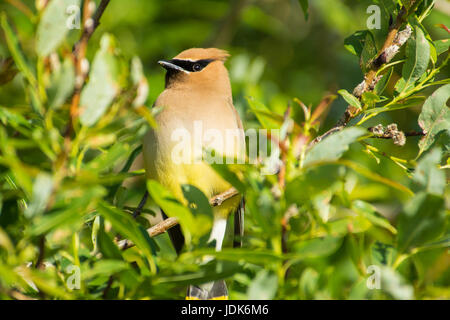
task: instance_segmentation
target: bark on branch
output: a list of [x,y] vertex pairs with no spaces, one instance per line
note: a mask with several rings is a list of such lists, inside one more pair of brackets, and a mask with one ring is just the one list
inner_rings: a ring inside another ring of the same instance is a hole
[[75,67],[76,76],[75,87],[71,102],[69,123],[65,133],[66,138],[68,138],[72,132],[75,118],[78,116],[79,110],[80,95],[88,73],[88,67],[86,67],[85,58],[88,42],[95,30],[100,24],[100,19],[109,3],[111,0],[102,0],[97,9],[93,14],[95,3],[89,0],[84,2],[83,17],[83,31],[80,38],[73,48],[72,55]]
[[[421,1],[419,0],[415,1],[411,1],[409,9],[403,7],[400,11],[395,21],[391,23],[388,34],[382,47],[373,60],[369,62],[368,70],[364,76],[364,80],[354,88],[353,95],[359,100],[364,92],[373,91],[376,85],[382,77],[382,75],[377,75],[378,71],[385,65],[390,62],[400,49],[406,42],[412,34],[412,30],[410,26],[406,26],[401,32],[400,30],[407,20],[408,16],[413,13]],[[328,136],[343,129],[350,121],[352,119],[361,113],[361,109],[351,105],[348,105],[344,113],[335,125],[325,133],[315,138],[310,144],[311,146],[319,142]]]
[[[170,217],[147,229],[147,231],[150,237],[154,237],[161,234],[165,232],[179,223],[178,219],[174,217]],[[212,207],[219,206],[224,202],[229,199],[239,194],[239,192],[234,188],[230,188],[224,192],[217,195],[209,199],[209,202]],[[120,241],[118,245],[121,250],[125,250],[135,245],[130,241],[125,239],[125,240]]]

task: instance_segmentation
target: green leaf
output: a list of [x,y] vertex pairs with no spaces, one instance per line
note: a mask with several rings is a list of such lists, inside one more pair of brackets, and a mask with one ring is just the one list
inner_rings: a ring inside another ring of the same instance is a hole
[[419,79],[425,72],[428,66],[430,59],[430,44],[425,35],[422,29],[419,25],[416,25],[414,29],[415,31],[415,37],[412,37],[408,40],[406,48],[406,61],[403,67],[402,72],[402,81],[397,81],[396,88],[397,92],[403,92],[410,89],[414,85],[415,81]]
[[122,255],[118,247],[104,230],[105,229],[101,227],[98,231],[97,236],[97,241],[99,249],[105,259],[112,259],[121,260],[123,259]]
[[365,45],[366,38],[369,32],[366,30],[359,30],[361,31],[357,31],[350,36],[344,39],[344,46],[347,50],[348,51],[359,58],[360,57]]
[[305,20],[308,20],[309,14],[308,9],[309,5],[308,0],[299,0],[299,2],[302,8],[304,15]]
[[149,88],[147,79],[145,77],[143,70],[143,66],[141,61],[138,56],[134,56],[131,62],[131,72],[130,70],[133,85],[136,87],[137,92],[136,97],[133,102],[133,107],[139,107],[143,105],[146,101],[148,96]]
[[448,51],[450,46],[450,39],[441,39],[443,40],[438,40],[434,41],[435,49],[436,47],[436,52],[437,56],[441,55],[443,53]]
[[248,288],[247,293],[248,299],[253,300],[270,300],[274,298],[276,294],[278,286],[278,280],[276,274],[267,270],[260,270],[257,274],[253,280]]
[[[30,89],[33,97],[37,97],[38,95],[35,88],[37,84],[37,81],[34,72],[31,67],[29,63],[26,59],[22,51],[16,34],[12,29],[7,20],[6,13],[3,12],[1,15],[1,25],[4,31],[5,36],[7,45],[16,65],[19,70],[29,82],[31,87]],[[38,111],[42,112],[41,106],[37,100]]]
[[344,100],[350,105],[358,108],[362,108],[361,103],[354,95],[349,93],[347,90],[343,89],[342,89],[337,92],[344,98]]
[[344,152],[348,150],[350,144],[354,142],[361,137],[367,133],[363,128],[354,127],[344,129],[337,133],[331,135],[326,138],[322,141],[313,146],[313,148],[307,153],[305,158],[304,165],[310,165],[315,162],[325,161],[336,160],[340,158]]
[[63,41],[69,31],[67,24],[69,17],[66,11],[70,6],[76,6],[79,8],[80,4],[80,0],[52,0],[46,7],[40,20],[37,30],[37,38],[36,47],[38,54],[42,57],[46,56],[55,50]]
[[302,272],[299,284],[299,288],[301,295],[301,299],[314,299],[314,295],[318,288],[319,284],[319,280],[320,276],[318,272],[312,268],[308,267]]
[[56,109],[60,108],[66,101],[73,92],[75,84],[75,72],[73,63],[71,58],[66,58],[61,68],[52,75],[50,88],[48,90],[48,96],[49,104],[51,108]]
[[384,91],[386,88],[393,73],[394,68],[392,66],[382,77],[377,83],[374,88],[374,92],[378,95],[381,95]]
[[151,268],[155,273],[156,267],[154,260],[155,250],[156,244],[151,243],[155,241],[146,235],[145,237],[146,231],[141,229],[136,221],[130,215],[123,212],[115,208],[104,203],[99,203],[98,208],[99,213],[107,220],[111,223],[114,229],[127,239],[132,241],[144,254],[146,256]]
[[163,186],[156,181],[152,180],[147,180],[147,189],[152,198],[161,209],[170,217],[175,217],[179,219],[181,227],[182,227],[187,243],[189,243],[191,234],[196,231],[195,219],[189,209],[179,202],[179,200],[168,190]]
[[261,125],[266,129],[279,129],[282,125],[284,121],[282,116],[274,113],[262,103],[253,99],[252,97],[247,97],[247,100],[250,107],[250,112],[254,113]]
[[360,56],[360,66],[363,73],[366,73],[371,61],[375,58],[378,52],[375,39],[371,31],[367,30],[366,37],[365,36],[364,46]]
[[438,133],[449,128],[450,128],[450,111],[447,102],[450,97],[450,83],[437,89],[430,97],[429,96],[423,105],[421,114],[419,115],[418,122],[420,126],[426,135],[419,141],[419,156],[432,145]]
[[213,212],[210,204],[208,199],[201,190],[192,185],[184,184],[181,186],[183,194],[185,198],[188,202],[192,212],[196,215],[203,214],[208,216],[212,218],[213,216]]
[[424,98],[425,97],[419,96],[414,96],[416,97],[411,97],[400,101],[396,103],[383,107],[373,108],[365,111],[366,114],[370,114],[373,113],[378,114],[383,112],[390,111],[399,110],[416,106],[423,102]]
[[83,280],[93,278],[97,276],[109,276],[122,271],[129,269],[129,264],[123,261],[117,260],[108,259],[104,259],[95,263],[93,268],[89,268],[89,269],[82,272],[82,276]]
[[366,105],[366,108],[373,108],[376,104],[376,103],[381,101],[381,99],[378,95],[373,92],[369,91],[363,93],[361,98],[363,103]]
[[240,192],[243,193],[245,190],[245,185],[239,178],[235,172],[230,169],[234,165],[221,164],[213,163],[209,165],[222,177],[222,178],[228,182]]
[[335,252],[342,244],[342,237],[325,236],[325,237],[301,241],[296,242],[293,247],[293,251],[295,252],[295,257],[303,259],[308,258],[314,258],[328,256]]
[[399,251],[404,252],[427,243],[427,242],[435,240],[443,231],[445,227],[446,216],[444,204],[444,200],[442,197],[422,192],[414,196],[405,206],[403,211],[400,215],[398,221],[398,247]]
[[273,251],[265,250],[261,250],[238,248],[224,248],[223,250],[218,252],[211,249],[198,249],[191,253],[185,253],[185,255],[192,255],[196,257],[210,256],[214,257],[219,260],[231,261],[240,262],[244,262],[262,266],[268,265],[274,263],[283,261],[283,256],[275,254]]
[[37,176],[33,185],[33,190],[31,202],[27,208],[24,213],[27,218],[30,218],[38,214],[42,213],[45,209],[53,188],[53,180],[50,174],[45,173],[41,173],[37,175]]
[[38,235],[53,231],[64,226],[68,226],[72,230],[73,230],[79,227],[86,212],[88,205],[105,195],[105,190],[99,186],[84,189],[79,198],[74,199],[70,202],[70,206],[47,213],[44,215],[37,217],[32,226],[30,231],[32,235]]
[[423,157],[418,163],[415,171],[413,176],[413,180],[417,183],[427,192],[432,194],[443,195],[446,183],[444,171],[439,169],[438,166],[441,160],[441,152],[437,147]]
[[101,118],[120,91],[120,84],[119,71],[120,65],[114,53],[114,41],[111,35],[104,35],[101,40],[101,49],[96,53],[89,76],[89,83],[83,88],[80,99],[80,111],[81,109],[80,119],[81,123],[86,126],[92,126]]
[[101,172],[105,171],[109,169],[115,165],[119,159],[121,159],[126,156],[130,148],[129,144],[116,143],[104,153],[97,157],[86,165],[87,169],[97,172]]
[[383,266],[380,271],[381,281],[381,289],[395,299],[400,300],[410,300],[414,298],[414,291],[413,287],[404,280],[401,275],[394,270]]
[[355,200],[352,205],[352,208],[365,217],[374,225],[388,230],[393,234],[397,234],[397,231],[390,223],[385,217],[378,213],[375,207],[369,203],[359,200]]

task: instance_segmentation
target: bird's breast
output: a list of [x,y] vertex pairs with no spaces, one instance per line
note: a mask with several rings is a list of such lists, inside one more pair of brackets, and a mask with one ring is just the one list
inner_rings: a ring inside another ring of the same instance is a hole
[[182,195],[179,185],[184,184],[190,184],[196,186],[209,197],[228,189],[232,186],[220,177],[208,164],[220,162],[224,155],[230,159],[243,158],[245,147],[244,135],[240,121],[229,97],[200,96],[190,93],[168,94],[166,89],[156,101],[155,106],[162,107],[162,111],[156,116],[157,128],[150,129],[144,140],[144,157],[146,169],[149,178],[155,179],[170,189],[180,199]]

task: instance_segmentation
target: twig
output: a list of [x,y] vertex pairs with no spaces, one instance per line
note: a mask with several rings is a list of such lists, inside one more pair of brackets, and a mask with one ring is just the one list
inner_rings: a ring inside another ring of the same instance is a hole
[[[372,91],[382,76],[377,76],[377,72],[386,64],[390,62],[397,53],[402,45],[408,40],[412,32],[411,28],[408,25],[404,30],[399,31],[401,27],[406,21],[408,16],[413,12],[421,1],[412,0],[408,11],[404,6],[400,11],[395,22],[390,26],[390,30],[382,47],[375,58],[369,64],[369,71],[365,74],[364,79],[359,85],[355,87],[353,93],[359,100],[364,92]],[[315,138],[310,144],[311,146],[319,142],[328,136],[343,129],[348,123],[362,111],[361,109],[351,105],[348,105],[344,113],[334,126],[322,135]]]
[[80,94],[88,74],[88,67],[86,67],[85,58],[88,42],[95,30],[100,24],[100,19],[110,1],[111,0],[102,0],[94,14],[92,14],[94,3],[89,0],[86,0],[84,6],[83,17],[84,19],[82,35],[73,48],[72,54],[74,62],[76,74],[76,79],[74,93],[71,101],[69,122],[65,134],[66,138],[69,137],[73,129],[73,124],[75,119],[78,115],[79,111]]
[[392,139],[395,145],[403,146],[406,142],[406,137],[411,136],[423,136],[424,134],[423,132],[419,132],[413,131],[406,133],[397,129],[397,124],[393,123],[384,127],[380,124],[376,125],[378,126],[367,128],[375,136],[369,137],[371,138]]
[[211,206],[220,206],[224,201],[229,199],[239,194],[239,193],[235,188],[231,188],[226,191],[213,197],[209,200]]
[[97,9],[91,19],[90,14],[86,21],[85,19],[83,32],[78,42],[74,46],[73,53],[76,57],[79,54],[80,50],[85,50],[87,43],[96,29],[100,24],[100,19],[104,12],[110,1],[111,0],[102,0]]
[[148,198],[149,193],[146,191],[138,206],[134,211],[132,215],[134,219],[135,218],[141,214],[143,208]]
[[[146,230],[151,238],[161,234],[165,232],[169,229],[179,224],[179,220],[174,217],[169,217],[150,228]],[[210,205],[214,207],[219,206],[225,201],[239,194],[239,192],[234,188],[230,188],[224,192],[213,197],[209,201]],[[125,250],[135,245],[132,242],[126,239],[119,242],[118,245],[121,250]]]

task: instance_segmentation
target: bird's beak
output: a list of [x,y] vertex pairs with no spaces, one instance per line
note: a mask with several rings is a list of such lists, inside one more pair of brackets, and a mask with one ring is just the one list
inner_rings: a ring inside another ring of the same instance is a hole
[[187,72],[184,69],[177,65],[176,65],[170,61],[161,60],[157,62],[159,64],[167,70],[171,70],[169,69],[180,71]]

